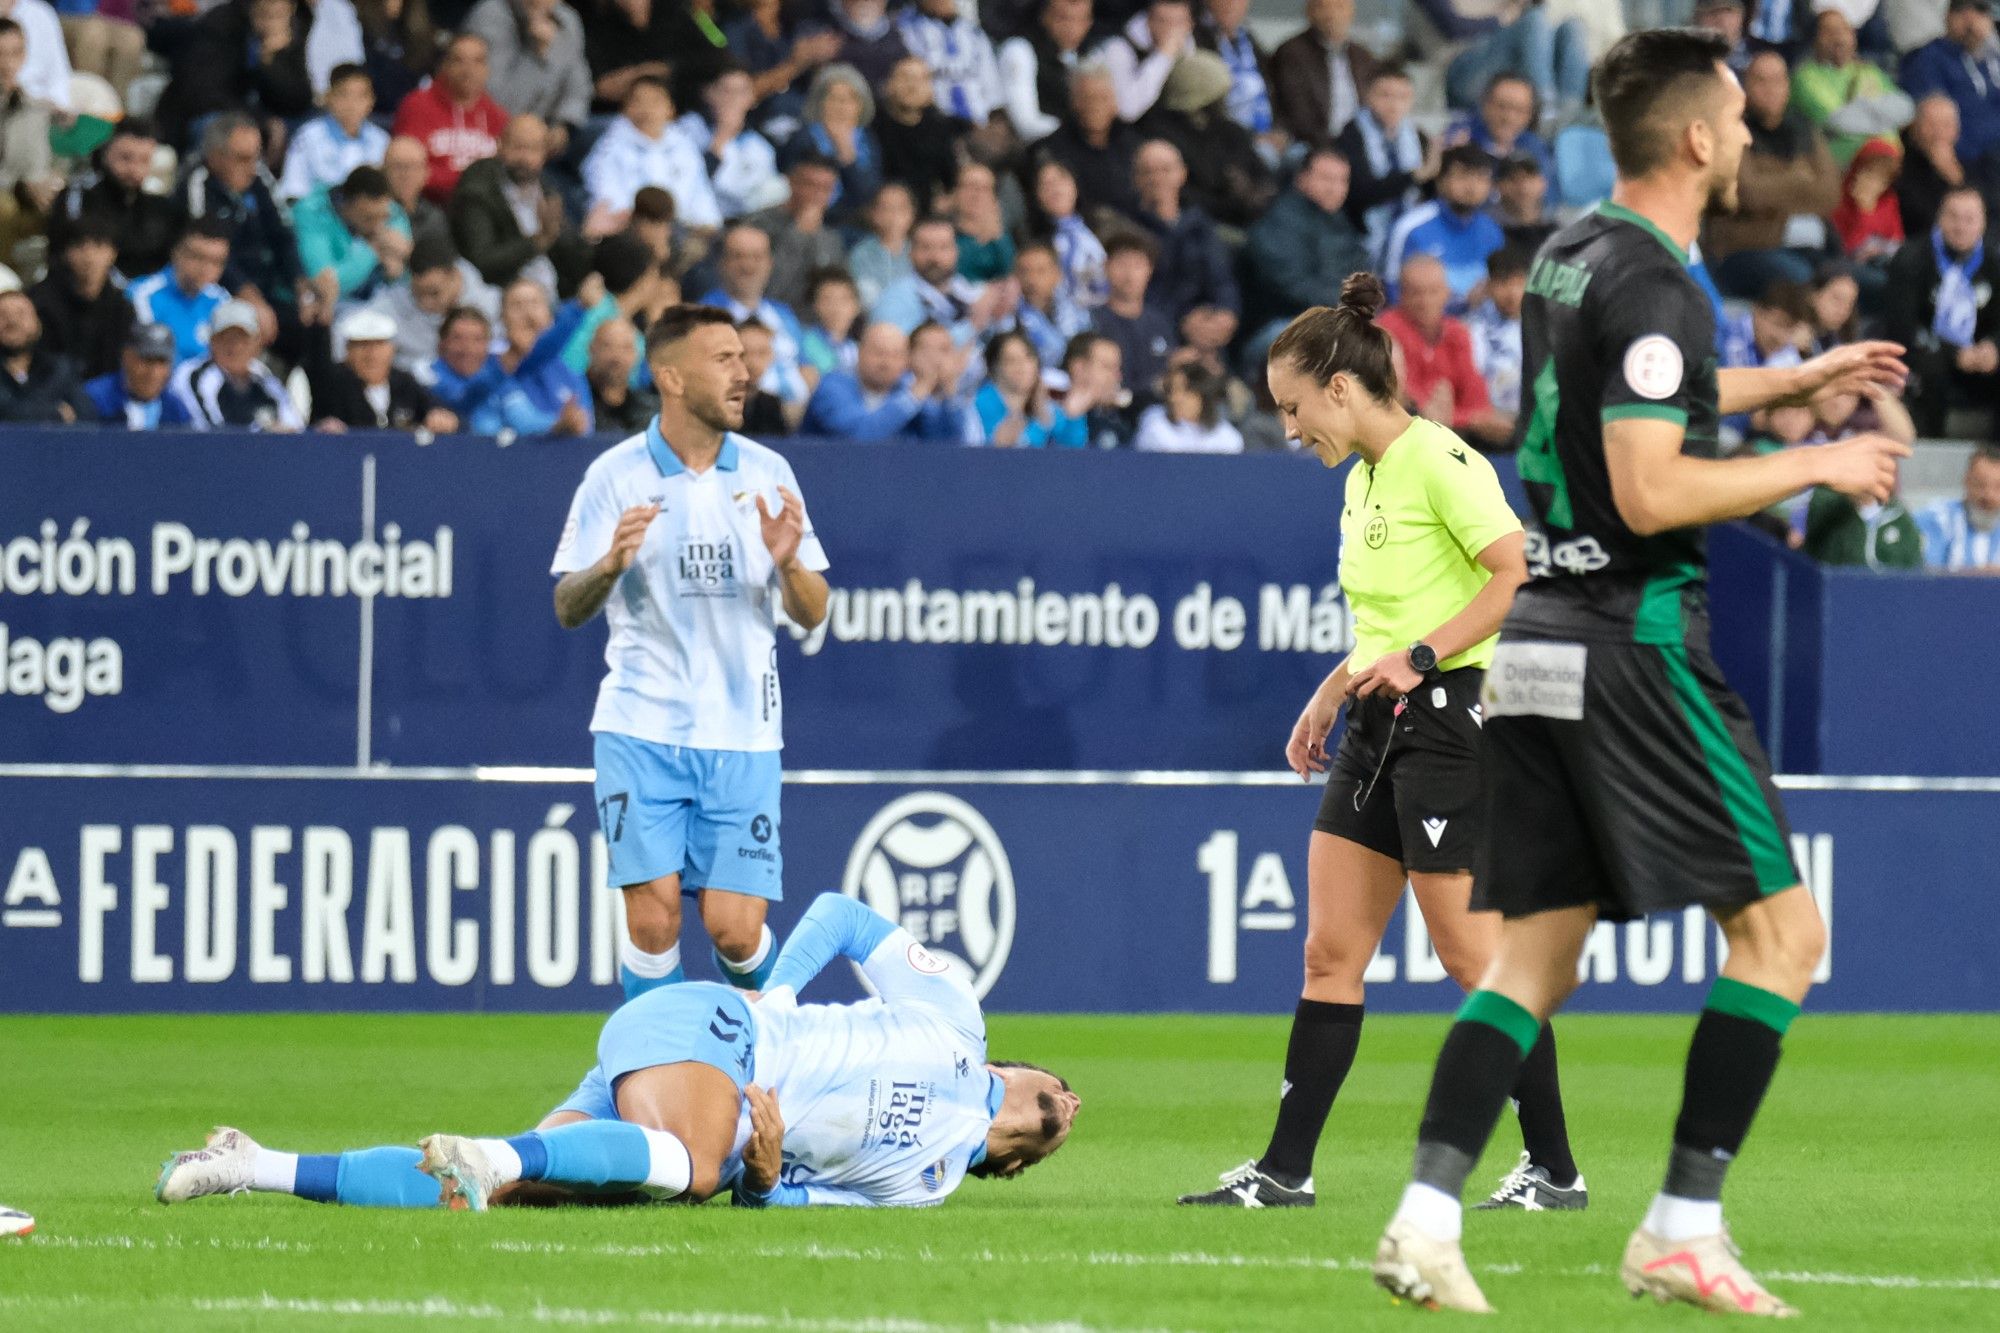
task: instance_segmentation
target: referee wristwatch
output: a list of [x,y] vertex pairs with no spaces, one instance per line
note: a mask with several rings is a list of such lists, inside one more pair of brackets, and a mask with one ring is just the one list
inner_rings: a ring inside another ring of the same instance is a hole
[[1407,658],[1411,668],[1427,679],[1437,671],[1438,661],[1435,651],[1426,643],[1420,641],[1411,645],[1407,651]]

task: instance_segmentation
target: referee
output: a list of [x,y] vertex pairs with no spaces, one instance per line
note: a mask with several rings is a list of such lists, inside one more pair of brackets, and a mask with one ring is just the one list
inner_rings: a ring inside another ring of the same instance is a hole
[[564,628],[578,628],[604,609],[609,626],[606,666],[593,717],[597,807],[614,883],[623,888],[629,937],[621,946],[621,979],[627,999],[683,977],[679,946],[682,894],[695,895],[725,981],[758,990],[775,959],[766,906],[782,897],[779,822],[782,721],[775,643],[776,610],[809,630],[828,612],[827,559],[806,515],[792,467],[775,452],[738,434],[749,385],[742,345],[728,311],[679,304],[666,310],[647,333],[648,359],[662,408],[647,430],[605,451],[590,466],[574,497],[552,566],[556,616]]
[[1717,460],[1718,417],[1902,380],[1896,345],[1852,343],[1796,368],[1717,371],[1712,307],[1688,271],[1688,253],[1707,210],[1734,208],[1739,161],[1750,138],[1726,40],[1700,30],[1636,31],[1613,46],[1595,73],[1594,90],[1619,176],[1611,199],[1546,242],[1531,272],[1524,312],[1524,378],[1534,402],[1521,424],[1519,464],[1536,520],[1527,544],[1530,579],[1507,618],[1485,685],[1487,829],[1475,902],[1505,916],[1498,954],[1443,1043],[1422,1123],[1411,1184],[1381,1243],[1374,1268],[1377,1284],[1419,1303],[1476,1311],[1489,1309],[1460,1252],[1460,1193],[1545,1022],[1577,985],[1577,960],[1592,925],[1702,905],[1722,927],[1729,953],[1694,1031],[1665,1183],[1626,1248],[1620,1276],[1629,1291],[1737,1314],[1792,1314],[1741,1265],[1722,1220],[1723,1175],[1741,1148],[1824,948],[1824,927],[1793,866],[1784,811],[1745,709],[1709,655],[1704,526],[1752,514],[1817,484],[1858,499],[1889,500],[1905,445],[1877,434],[1759,457]]
[[[1355,620],[1355,646],[1308,700],[1285,749],[1289,765],[1303,778],[1325,770],[1324,743],[1342,706],[1354,700],[1309,843],[1305,979],[1289,1040],[1276,1126],[1264,1155],[1224,1174],[1218,1189],[1181,1197],[1182,1204],[1246,1207],[1313,1205],[1312,1160],[1328,1114],[1356,1055],[1364,1013],[1364,973],[1408,880],[1446,971],[1469,991],[1487,966],[1499,937],[1499,917],[1469,910],[1474,859],[1482,837],[1480,685],[1502,620],[1527,574],[1521,525],[1502,493],[1492,465],[1448,429],[1401,408],[1389,334],[1372,321],[1385,296],[1377,277],[1357,273],[1346,280],[1338,308],[1317,307],[1299,316],[1271,345],[1267,379],[1287,429],[1331,468],[1358,457],[1345,482],[1339,578]],[[1568,1144],[1552,1034],[1543,1033],[1513,1087],[1527,1152],[1487,1205],[1535,1210],[1584,1208],[1588,1197]]]

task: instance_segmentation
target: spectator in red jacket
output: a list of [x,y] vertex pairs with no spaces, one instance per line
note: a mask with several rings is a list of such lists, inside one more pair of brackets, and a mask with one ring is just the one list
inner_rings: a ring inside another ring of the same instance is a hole
[[1898,198],[1893,188],[1900,170],[1901,154],[1892,144],[1878,138],[1864,142],[1846,172],[1840,201],[1831,217],[1846,257],[1857,262],[1886,261],[1899,247],[1906,237]]
[[1470,335],[1465,325],[1445,314],[1451,292],[1443,265],[1433,255],[1412,255],[1400,268],[1398,305],[1378,316],[1377,323],[1391,335],[1400,363],[1399,378],[1410,410],[1454,429],[1485,449],[1501,445],[1513,434],[1513,416],[1494,409],[1474,356]]
[[423,195],[441,205],[448,199],[461,173],[470,163],[494,156],[509,114],[488,95],[488,50],[486,40],[474,34],[460,33],[445,46],[434,77],[405,98],[397,112],[393,134],[415,138],[425,145],[430,163]]

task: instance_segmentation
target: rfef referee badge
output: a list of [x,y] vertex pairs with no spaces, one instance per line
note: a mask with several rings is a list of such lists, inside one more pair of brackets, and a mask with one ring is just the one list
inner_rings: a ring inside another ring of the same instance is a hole
[[1364,541],[1369,549],[1379,549],[1386,544],[1388,527],[1387,519],[1379,514],[1370,519],[1364,530]]

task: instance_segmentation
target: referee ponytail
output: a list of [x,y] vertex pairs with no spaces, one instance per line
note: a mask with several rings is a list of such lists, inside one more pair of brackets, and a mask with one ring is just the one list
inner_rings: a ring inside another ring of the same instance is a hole
[[1344,281],[1337,307],[1315,306],[1296,317],[1273,342],[1267,358],[1272,365],[1285,362],[1323,387],[1337,374],[1346,374],[1377,400],[1395,402],[1399,390],[1389,335],[1373,321],[1387,299],[1381,280],[1370,272],[1356,272]]

